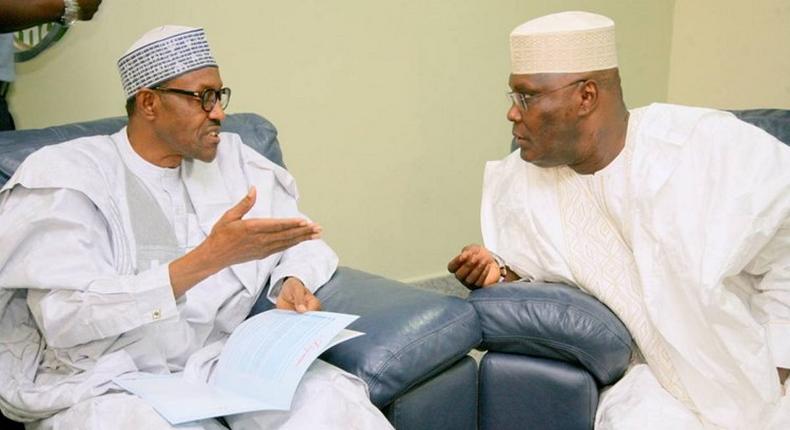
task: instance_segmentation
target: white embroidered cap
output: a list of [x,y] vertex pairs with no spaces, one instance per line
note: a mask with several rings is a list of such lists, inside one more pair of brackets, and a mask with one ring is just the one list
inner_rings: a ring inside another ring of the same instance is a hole
[[127,51],[118,61],[118,68],[127,99],[131,97],[144,87],[150,87],[191,71],[206,67],[217,67],[217,63],[211,53],[203,29],[180,26],[168,25],[156,28],[146,33],[130,47]]
[[511,65],[511,74],[560,73],[573,73],[608,69],[618,67],[615,40],[615,26],[612,20],[604,16],[587,12],[570,11],[543,16],[529,21],[515,28],[510,35]]

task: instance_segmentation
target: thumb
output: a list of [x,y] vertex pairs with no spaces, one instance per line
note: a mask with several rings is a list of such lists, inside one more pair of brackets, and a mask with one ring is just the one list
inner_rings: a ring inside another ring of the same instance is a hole
[[292,309],[300,313],[302,313],[308,310],[308,298],[306,293],[306,289],[300,281],[293,278],[287,278],[283,286],[283,289],[280,295],[285,295],[283,300],[290,302]]
[[257,193],[254,186],[249,189],[249,190],[246,196],[234,206],[224,213],[219,222],[227,223],[241,219],[255,204]]
[[294,308],[297,312],[302,313],[308,310],[307,303],[307,299],[304,288],[294,288],[292,296],[292,301]]

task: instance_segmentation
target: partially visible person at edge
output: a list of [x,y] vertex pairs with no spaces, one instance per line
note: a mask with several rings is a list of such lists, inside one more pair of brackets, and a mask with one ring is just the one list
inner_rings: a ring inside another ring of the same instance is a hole
[[15,130],[15,124],[6,100],[6,96],[16,76],[14,58],[13,32],[37,25],[52,22],[57,22],[65,25],[69,25],[78,20],[90,20],[99,8],[101,0],[42,0],[38,1],[22,0],[0,1],[0,131]]
[[[263,293],[280,309],[303,312],[322,308],[314,292],[329,279],[337,267],[338,257],[320,238],[321,228],[298,211],[295,180],[287,171],[243,144],[239,135],[220,131],[231,93],[225,86],[202,29],[167,25],[147,32],[120,58],[118,65],[127,101],[128,125],[113,135],[93,136],[46,147],[28,157],[0,192],[0,407],[5,415],[27,423],[27,429],[174,429],[150,405],[111,382],[114,377],[135,372],[168,373],[182,372],[191,380],[208,380],[222,346]],[[224,417],[231,429],[391,429],[384,415],[370,402],[365,382],[319,359],[308,369],[295,394],[290,411],[253,412]],[[182,429],[224,429],[218,420],[209,419],[178,426]]]
[[790,400],[785,389],[790,357],[790,148],[762,130],[736,119],[731,113],[710,109],[662,104],[627,110],[623,100],[615,44],[614,22],[607,17],[584,12],[564,12],[533,19],[516,28],[510,36],[512,68],[509,80],[512,104],[507,113],[519,149],[504,159],[486,164],[481,213],[484,246],[468,245],[448,265],[449,271],[471,288],[496,286],[498,282],[515,280],[557,282],[576,286],[604,302],[628,326],[640,353],[624,377],[602,395],[596,418],[596,428],[726,428],[733,429],[790,428]]

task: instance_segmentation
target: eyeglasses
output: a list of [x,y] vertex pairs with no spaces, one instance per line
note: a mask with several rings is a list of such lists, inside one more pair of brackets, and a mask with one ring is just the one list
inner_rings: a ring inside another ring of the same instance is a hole
[[164,87],[153,87],[152,90],[167,92],[190,96],[194,97],[200,100],[202,109],[206,112],[211,112],[214,108],[218,101],[222,109],[226,109],[229,103],[231,92],[230,88],[225,87],[217,90],[213,89],[206,89],[200,92]]
[[508,92],[507,95],[511,102],[517,106],[522,112],[526,112],[528,108],[528,104],[538,98],[587,81],[587,79],[580,79],[563,86],[537,94],[531,94],[533,95],[517,92]]

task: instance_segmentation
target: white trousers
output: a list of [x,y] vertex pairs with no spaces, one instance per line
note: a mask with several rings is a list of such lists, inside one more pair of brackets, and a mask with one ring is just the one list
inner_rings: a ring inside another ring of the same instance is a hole
[[622,379],[601,394],[595,420],[595,430],[624,430],[628,429],[653,430],[663,429],[670,430],[675,429],[692,430],[703,429],[702,423],[693,413],[661,386],[646,364],[638,364],[629,369]]
[[[261,411],[224,417],[232,430],[265,429],[298,430],[307,429],[392,429],[391,425],[380,411],[370,402],[367,387],[359,378],[318,359],[306,372],[296,391],[290,411]],[[27,424],[27,430],[61,430],[74,429],[97,430],[111,429],[188,430],[221,430],[226,429],[219,421],[212,419],[172,426],[151,407],[137,396],[126,393],[113,393],[83,401],[47,419]]]
[[[678,429],[687,430],[708,429],[696,415],[661,386],[646,364],[638,364],[628,370],[624,377],[601,395],[595,421],[595,430],[624,430],[628,429],[653,430],[667,430]],[[790,378],[785,384],[785,394],[773,416],[766,417],[766,424],[755,423],[754,430],[769,430],[790,429]]]

